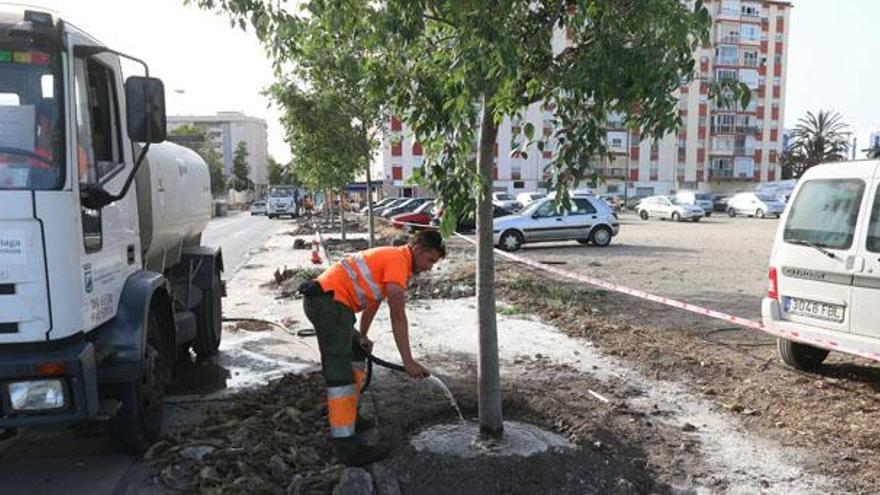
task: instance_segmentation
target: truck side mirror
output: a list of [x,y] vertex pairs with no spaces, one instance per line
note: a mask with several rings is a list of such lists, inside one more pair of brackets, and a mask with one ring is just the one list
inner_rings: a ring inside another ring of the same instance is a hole
[[157,78],[137,76],[130,76],[125,83],[128,136],[132,141],[146,143],[162,143],[166,138],[166,118],[164,92],[164,86],[161,80]]

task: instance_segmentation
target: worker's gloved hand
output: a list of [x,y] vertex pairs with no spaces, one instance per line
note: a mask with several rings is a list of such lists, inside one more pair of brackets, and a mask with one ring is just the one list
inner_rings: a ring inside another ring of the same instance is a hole
[[430,376],[430,372],[415,360],[408,360],[410,361],[404,362],[404,366],[408,375],[415,379],[420,380],[429,376]]
[[373,342],[365,336],[359,336],[358,341],[360,346],[367,354],[371,355],[373,348]]

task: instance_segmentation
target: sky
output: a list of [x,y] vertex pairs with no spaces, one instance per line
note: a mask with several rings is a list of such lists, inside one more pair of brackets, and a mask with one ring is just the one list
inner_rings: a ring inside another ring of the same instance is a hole
[[[283,140],[278,110],[270,107],[270,100],[259,93],[273,81],[271,65],[253,33],[231,28],[226,18],[183,4],[183,0],[29,0],[30,4],[49,7],[111,47],[147,60],[153,74],[165,81],[168,114],[213,114],[219,111],[238,110],[267,120],[270,154],[283,163],[290,158],[289,148]],[[880,16],[880,0],[793,0],[787,76],[785,127],[790,128],[809,110],[832,109],[840,112],[856,133],[860,150],[867,142],[869,132],[880,131],[880,85],[880,66],[874,53],[880,46],[880,29],[876,24]]]

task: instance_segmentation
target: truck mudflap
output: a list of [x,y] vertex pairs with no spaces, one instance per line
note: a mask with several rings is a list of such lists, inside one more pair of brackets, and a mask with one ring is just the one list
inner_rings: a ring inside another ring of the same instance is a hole
[[27,346],[21,350],[9,349],[0,357],[0,428],[5,428],[70,423],[95,417],[99,408],[96,373],[95,348],[91,342],[78,341],[58,347],[54,346],[49,350]]

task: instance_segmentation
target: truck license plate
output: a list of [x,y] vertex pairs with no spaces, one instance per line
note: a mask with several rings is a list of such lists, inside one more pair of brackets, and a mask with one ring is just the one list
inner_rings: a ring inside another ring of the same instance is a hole
[[791,297],[784,297],[783,299],[785,312],[791,315],[803,316],[815,319],[839,323],[843,323],[844,317],[845,307],[842,305],[831,304]]

